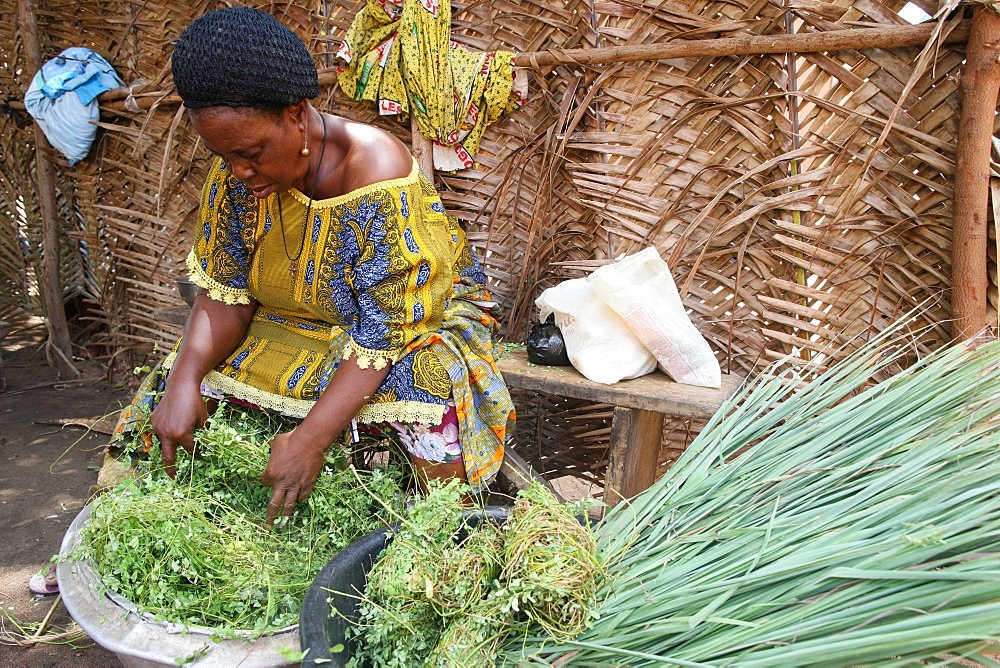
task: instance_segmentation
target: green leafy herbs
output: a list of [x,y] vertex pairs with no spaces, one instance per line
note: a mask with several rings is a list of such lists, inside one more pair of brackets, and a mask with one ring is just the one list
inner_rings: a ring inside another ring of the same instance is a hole
[[310,496],[299,502],[289,519],[269,531],[264,525],[264,511],[272,490],[261,485],[258,477],[268,461],[268,443],[273,434],[291,427],[285,420],[264,413],[223,405],[196,435],[198,457],[179,457],[176,479],[171,481],[158,466],[159,457],[155,449],[140,467],[142,475],[99,497],[91,506],[93,513],[81,532],[81,544],[72,557],[92,560],[104,586],[129,600],[141,611],[169,621],[211,627],[222,637],[238,631],[265,632],[297,623],[301,601],[316,573],[339,551],[355,539],[389,522],[401,502],[400,473],[391,468],[363,472],[349,467],[341,451],[330,455]]
[[597,605],[595,597],[605,569],[596,551],[593,533],[576,518],[579,507],[558,503],[549,491],[537,485],[519,494],[507,523],[502,527],[481,514],[470,519],[460,503],[465,488],[454,482],[432,486],[427,496],[415,502],[390,543],[373,564],[354,625],[347,630],[355,645],[351,666],[492,666],[505,638],[537,628],[557,639],[578,635],[592,621]]
[[601,561],[598,557],[595,537],[590,528],[577,520],[567,506],[555,503],[551,494],[542,485],[534,485],[518,495],[511,518],[504,535],[504,564],[500,581],[501,586],[492,596],[501,604],[501,611],[520,612],[528,620],[540,626],[552,639],[565,640],[579,635],[593,618],[595,595],[604,575]]

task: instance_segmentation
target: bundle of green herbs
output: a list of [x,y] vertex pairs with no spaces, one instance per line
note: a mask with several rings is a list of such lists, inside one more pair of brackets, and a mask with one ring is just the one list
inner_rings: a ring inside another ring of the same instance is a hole
[[[618,555],[604,584],[599,618],[583,634],[556,644],[542,634],[507,643],[505,660],[518,665],[632,665],[720,666],[909,665],[924,661],[938,663],[965,656],[989,662],[978,654],[1000,635],[1000,341],[976,347],[958,345],[935,353],[892,375],[886,370],[913,351],[896,328],[823,371],[798,364],[775,365],[719,411],[675,465],[647,491],[613,509],[595,531],[601,551]],[[875,385],[870,379],[889,376]]]
[[349,666],[490,666],[505,638],[535,629],[563,639],[578,634],[592,621],[604,566],[598,554],[592,530],[578,519],[584,505],[559,503],[550,492],[539,484],[519,493],[510,515],[502,526],[485,519],[467,522],[461,499],[468,489],[454,481],[443,485],[432,484],[427,496],[415,502],[368,574],[368,583],[348,636],[355,644]]
[[267,462],[270,437],[293,426],[266,413],[223,404],[196,435],[197,457],[178,457],[176,479],[170,480],[160,467],[156,446],[138,466],[139,476],[102,495],[91,504],[92,513],[81,532],[81,543],[72,558],[91,559],[103,585],[133,603],[140,612],[180,624],[210,627],[222,637],[244,630],[257,634],[297,624],[301,600],[316,574],[335,554],[357,538],[391,521],[391,510],[401,508],[400,471],[390,468],[362,472],[349,467],[343,451],[334,446],[310,496],[297,504],[292,516],[269,530],[265,525],[265,509],[272,491],[260,484],[259,477]]

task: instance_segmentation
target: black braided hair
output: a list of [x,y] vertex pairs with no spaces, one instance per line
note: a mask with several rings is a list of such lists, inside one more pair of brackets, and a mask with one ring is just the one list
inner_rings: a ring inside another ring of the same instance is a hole
[[196,19],[183,30],[176,43],[171,61],[172,74],[178,92],[187,107],[198,108],[221,105],[275,110],[317,97],[319,90],[316,66],[301,39],[273,16],[261,10],[239,6],[215,10]]

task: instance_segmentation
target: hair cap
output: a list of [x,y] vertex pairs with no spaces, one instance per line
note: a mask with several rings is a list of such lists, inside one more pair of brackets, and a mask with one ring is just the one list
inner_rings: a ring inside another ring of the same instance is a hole
[[196,19],[183,30],[176,43],[171,61],[172,74],[178,93],[188,108],[197,108],[220,105],[280,109],[318,96],[319,90],[316,66],[301,39],[269,13],[249,7],[231,7],[212,11]]

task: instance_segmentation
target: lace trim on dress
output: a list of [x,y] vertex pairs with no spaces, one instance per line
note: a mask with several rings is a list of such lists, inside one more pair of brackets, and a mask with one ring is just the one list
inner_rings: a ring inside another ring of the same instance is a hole
[[[315,403],[314,401],[284,397],[252,387],[213,370],[203,379],[203,384],[227,396],[243,400],[261,408],[270,409],[293,418],[304,418]],[[162,367],[168,372],[176,358],[176,352],[172,352],[163,360]]]
[[201,267],[193,248],[187,258],[186,264],[192,281],[200,287],[207,289],[209,295],[212,299],[232,305],[250,303],[250,291],[244,288],[232,288],[216,281],[207,275]]
[[[202,383],[225,395],[241,399],[259,407],[273,410],[288,416],[301,419],[305,417],[316,401],[288,398],[263,391],[235,380],[216,371],[211,371]],[[433,426],[442,423],[446,405],[409,401],[397,401],[382,403],[371,403],[362,407],[354,419],[361,423],[382,423],[386,422],[419,423]],[[161,365],[165,371],[169,371],[177,356],[177,352],[171,352],[164,359]]]
[[222,392],[228,396],[243,400],[261,408],[272,410],[294,418],[304,418],[315,404],[315,401],[285,397],[261,390],[235,380],[216,371],[212,371],[205,378],[203,382],[213,388]]
[[398,401],[400,402],[373,403],[363,406],[356,416],[358,423],[373,424],[390,422],[413,423],[419,423],[432,426],[440,424],[443,419],[446,407],[445,405],[408,401]]
[[356,363],[359,368],[364,369],[372,368],[380,370],[393,363],[398,359],[400,352],[392,353],[388,351],[371,349],[360,346],[354,340],[349,338],[345,346],[342,359],[346,361],[353,356],[356,358]]

